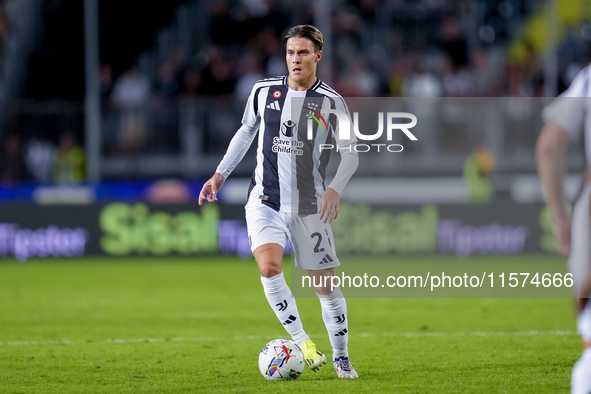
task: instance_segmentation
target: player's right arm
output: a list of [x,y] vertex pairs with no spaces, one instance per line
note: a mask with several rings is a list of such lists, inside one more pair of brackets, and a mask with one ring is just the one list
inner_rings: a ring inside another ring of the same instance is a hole
[[217,201],[217,194],[224,184],[227,178],[243,158],[251,145],[254,138],[259,129],[260,121],[260,115],[256,107],[256,102],[255,95],[257,95],[259,90],[257,84],[255,84],[247,102],[242,121],[242,125],[233,137],[223,158],[212,177],[204,184],[199,196],[199,205],[202,205],[204,201],[211,202]]
[[561,253],[566,256],[570,253],[570,238],[571,216],[567,209],[566,199],[564,189],[564,184],[565,163],[566,153],[571,140],[569,136],[563,128],[553,121],[549,121],[543,128],[537,140],[536,147],[536,156],[538,172],[541,181],[546,193],[546,200],[553,218],[553,220],[559,242]]
[[567,209],[567,203],[563,186],[564,179],[567,150],[571,142],[577,140],[583,127],[585,112],[585,104],[590,69],[586,68],[575,77],[569,88],[544,109],[543,114],[545,124],[537,140],[536,147],[536,157],[539,176],[546,193],[546,200],[552,215],[562,254],[567,256],[570,251],[571,214]]
[[214,174],[204,185],[199,196],[199,205],[202,205],[204,201],[212,202],[217,201],[217,194],[225,182],[226,178],[229,176],[236,166],[242,159],[248,150],[258,129],[253,126],[250,127],[243,124],[231,140],[227,151]]

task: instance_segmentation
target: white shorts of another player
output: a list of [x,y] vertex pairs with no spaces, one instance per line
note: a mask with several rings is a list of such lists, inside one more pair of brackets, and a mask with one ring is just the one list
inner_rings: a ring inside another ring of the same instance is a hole
[[250,203],[245,206],[248,236],[252,252],[262,244],[273,243],[280,244],[284,249],[288,239],[291,241],[293,257],[296,267],[307,270],[318,270],[335,267],[340,265],[334,246],[334,237],[330,224],[321,222],[319,214],[300,215],[277,211],[272,208],[261,203]]

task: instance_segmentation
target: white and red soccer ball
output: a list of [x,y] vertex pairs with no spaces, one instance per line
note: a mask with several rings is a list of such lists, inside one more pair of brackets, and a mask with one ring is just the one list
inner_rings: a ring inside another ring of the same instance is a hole
[[305,364],[303,352],[295,342],[285,339],[276,339],[269,342],[261,351],[259,355],[259,368],[263,376],[268,380],[294,380],[298,378],[304,370]]

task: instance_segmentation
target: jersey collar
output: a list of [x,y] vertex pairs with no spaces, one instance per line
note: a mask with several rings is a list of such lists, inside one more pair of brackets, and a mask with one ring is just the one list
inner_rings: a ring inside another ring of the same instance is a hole
[[[312,87],[309,89],[307,90],[315,90],[321,85],[322,81],[317,77],[316,77],[315,81]],[[283,77],[283,83],[285,86],[289,88],[288,81],[288,75],[287,75]]]

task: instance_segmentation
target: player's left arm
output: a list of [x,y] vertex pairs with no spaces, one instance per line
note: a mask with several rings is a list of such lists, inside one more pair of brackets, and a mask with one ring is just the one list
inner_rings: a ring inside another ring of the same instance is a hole
[[320,215],[320,219],[325,223],[330,223],[337,218],[339,211],[340,194],[333,189],[329,187],[324,193],[320,201],[320,205],[318,211]]
[[340,196],[344,188],[358,167],[358,155],[353,152],[345,152],[341,151],[341,161],[337,170],[337,172],[333,180],[324,193],[321,199],[319,208],[320,218],[325,223],[330,223],[338,217],[339,210]]
[[[357,169],[359,161],[357,151],[352,147],[356,142],[356,138],[353,134],[349,139],[340,139],[340,135],[338,132],[338,124],[335,128],[331,123],[331,130],[334,138],[339,149],[340,156],[340,163],[337,169],[335,176],[323,195],[320,202],[319,209],[320,219],[325,223],[330,223],[338,217],[339,209],[340,197],[345,187]],[[344,110],[349,116],[349,112],[343,101],[342,103],[343,107],[338,109]]]
[[218,172],[216,172],[204,185],[199,195],[198,203],[201,207],[205,201],[209,202],[213,202],[218,201],[217,194],[224,184],[226,179],[223,175]]

